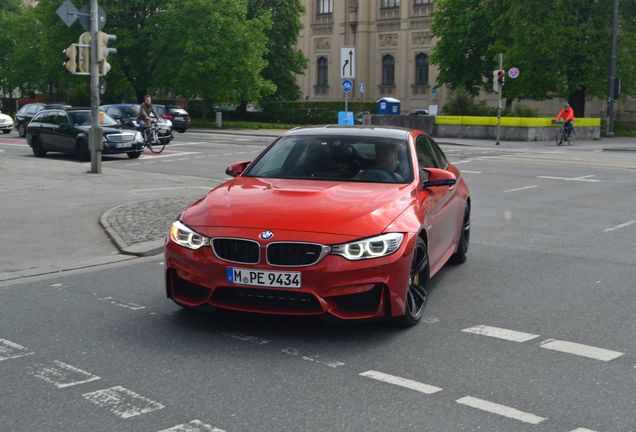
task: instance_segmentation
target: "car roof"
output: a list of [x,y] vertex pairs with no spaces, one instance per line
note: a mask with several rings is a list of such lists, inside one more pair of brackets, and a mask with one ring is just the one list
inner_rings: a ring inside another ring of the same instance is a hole
[[292,129],[285,134],[285,136],[307,136],[312,135],[335,136],[356,136],[379,137],[399,139],[406,139],[411,130],[406,128],[386,126],[350,126],[328,125],[316,126],[300,127]]
[[103,107],[114,107],[131,106],[137,106],[140,104],[126,103],[118,103],[116,104],[104,104],[100,106]]

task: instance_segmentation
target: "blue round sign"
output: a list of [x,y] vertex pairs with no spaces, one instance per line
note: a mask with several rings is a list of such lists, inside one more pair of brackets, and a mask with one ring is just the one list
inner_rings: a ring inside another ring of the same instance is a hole
[[348,93],[352,91],[353,87],[353,84],[351,80],[345,79],[344,81],[343,79],[341,86],[344,92]]

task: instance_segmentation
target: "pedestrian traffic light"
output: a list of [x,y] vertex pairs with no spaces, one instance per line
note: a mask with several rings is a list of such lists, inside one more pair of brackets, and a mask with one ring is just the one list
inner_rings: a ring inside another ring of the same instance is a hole
[[83,74],[90,74],[90,70],[91,58],[90,54],[91,36],[90,32],[85,32],[80,35],[79,39],[78,50],[78,67],[79,71]]
[[63,64],[68,71],[73,74],[76,74],[78,71],[77,56],[78,58],[78,48],[77,44],[72,44],[62,51],[65,55],[65,60]]
[[107,61],[108,56],[112,54],[116,54],[117,52],[116,48],[109,48],[107,44],[117,41],[116,35],[111,35],[100,31],[97,35],[97,51],[98,73],[101,77],[107,74],[111,68],[111,66]]

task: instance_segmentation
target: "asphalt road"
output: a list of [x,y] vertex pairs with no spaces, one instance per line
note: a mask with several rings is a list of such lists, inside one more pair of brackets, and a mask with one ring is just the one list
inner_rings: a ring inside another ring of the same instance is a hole
[[[161,256],[112,263],[51,275],[0,282],[0,430],[47,431],[236,431],[564,431],[636,431],[636,299],[634,295],[636,226],[636,153],[614,153],[582,149],[442,147],[467,177],[473,199],[470,252],[466,264],[446,268],[436,277],[423,322],[407,331],[382,323],[330,324],[318,320],[221,313],[206,314],[183,311],[164,297]],[[151,156],[132,161],[122,158],[104,163],[132,176],[152,175],[165,194],[172,179],[196,181],[213,178],[231,161],[249,157],[269,140],[184,134],[175,141],[181,154],[162,158],[172,162],[152,162]],[[28,149],[8,146],[0,147],[18,162]],[[68,157],[54,163],[75,164]],[[42,239],[42,248],[56,248]]]

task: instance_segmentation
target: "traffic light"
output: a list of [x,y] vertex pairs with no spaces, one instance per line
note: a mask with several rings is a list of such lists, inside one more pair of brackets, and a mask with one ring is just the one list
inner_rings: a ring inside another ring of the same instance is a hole
[[75,74],[78,72],[78,66],[77,62],[78,54],[78,48],[77,44],[72,44],[62,51],[65,55],[65,59],[64,63],[63,63],[65,67],[70,73]]
[[97,51],[98,73],[101,77],[107,74],[111,68],[111,66],[107,61],[108,56],[111,54],[115,55],[118,51],[114,48],[109,48],[107,44],[117,41],[117,37],[100,31],[97,35]]
[[505,82],[505,71],[501,70],[500,69],[497,73],[497,81],[501,87]]
[[79,71],[83,74],[90,74],[90,67],[91,61],[90,52],[91,36],[90,32],[85,32],[80,35],[79,40],[79,44],[77,44],[79,53],[78,58],[78,67]]
[[500,92],[502,88],[502,87],[505,83],[505,71],[503,70],[494,70],[493,73],[493,91],[496,92]]

